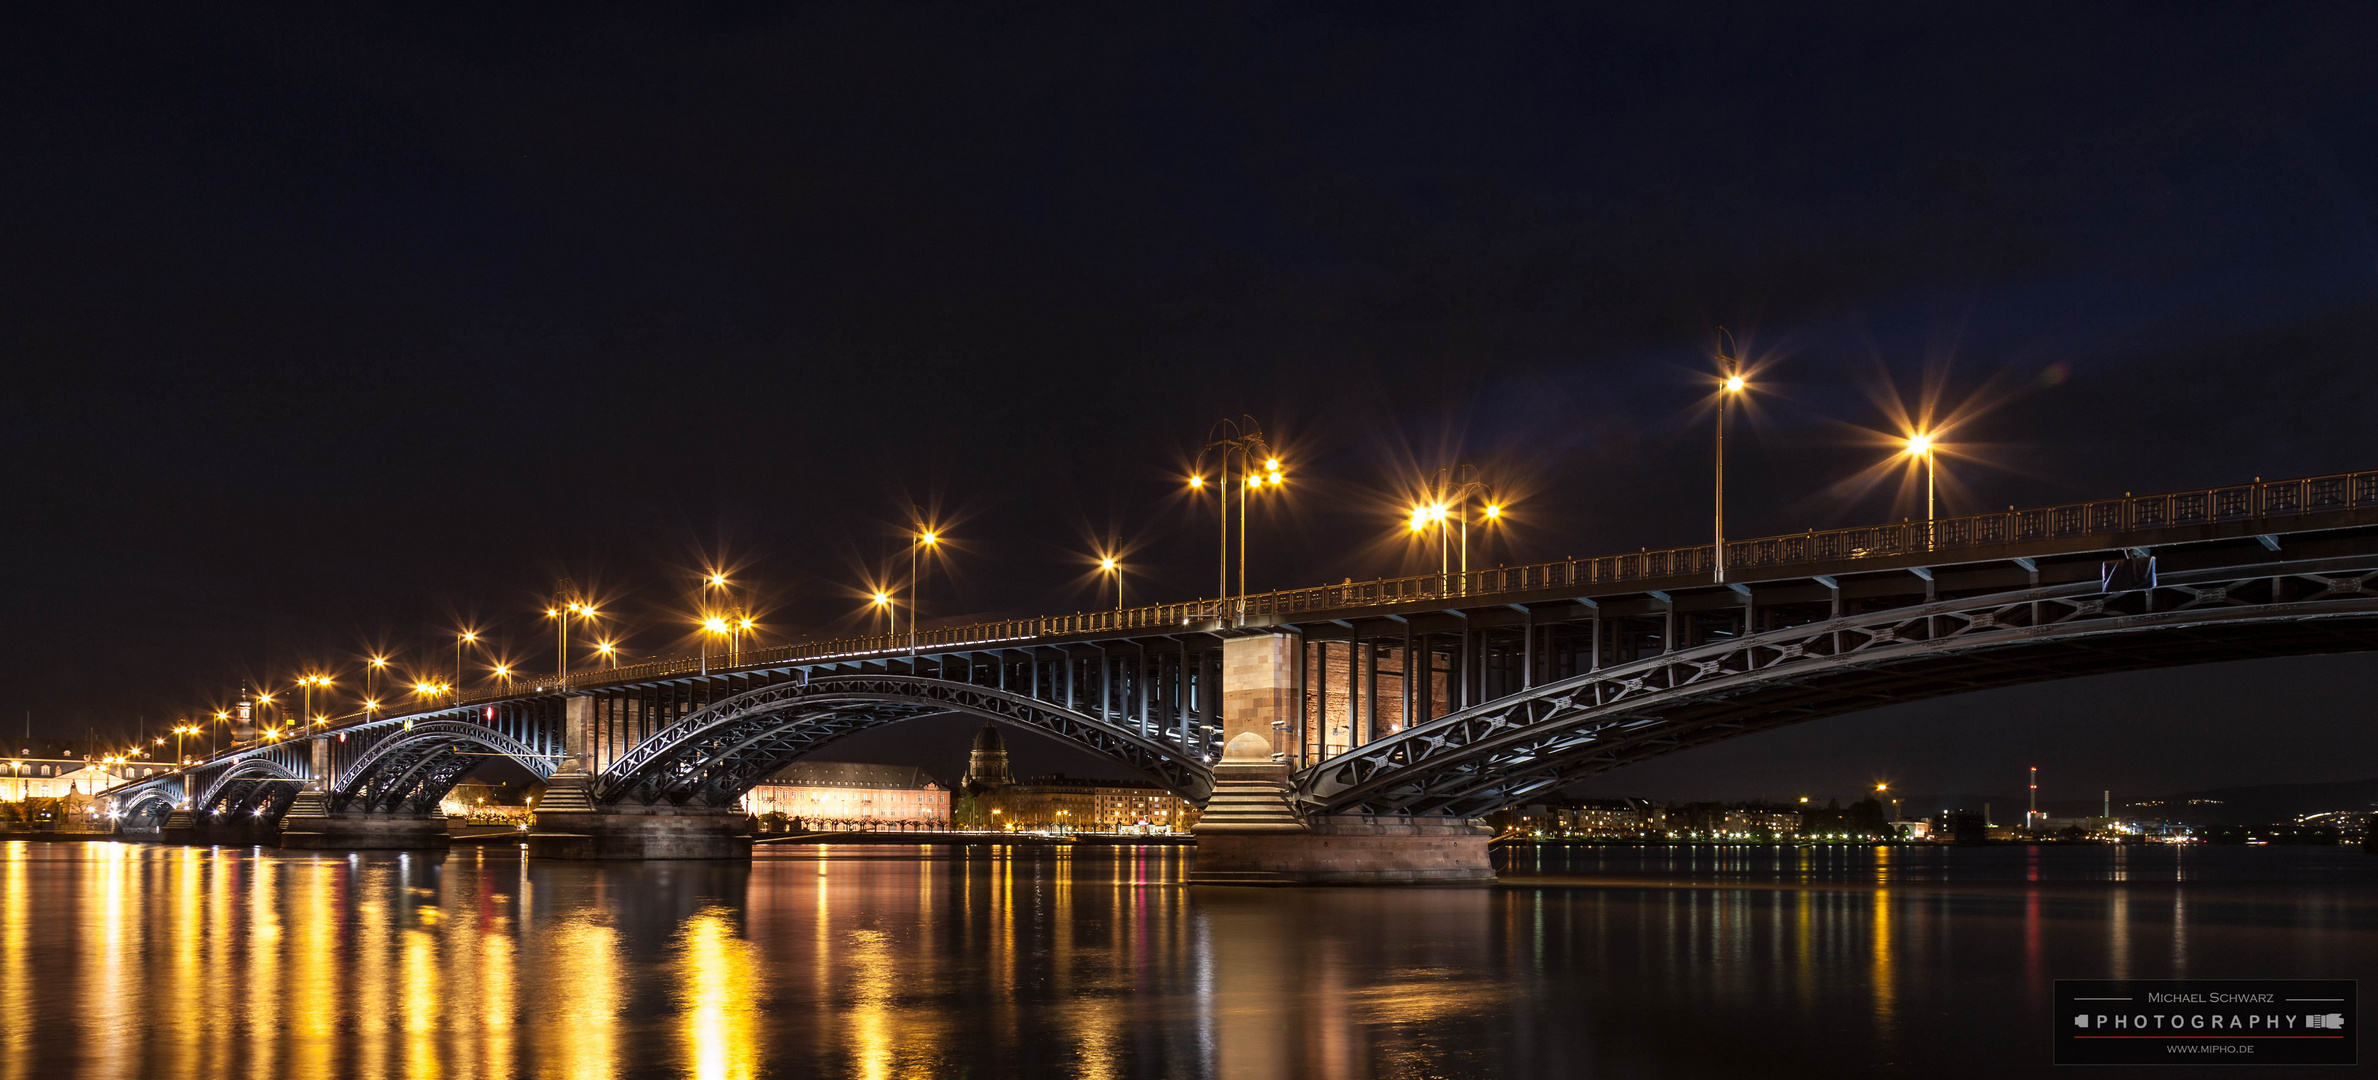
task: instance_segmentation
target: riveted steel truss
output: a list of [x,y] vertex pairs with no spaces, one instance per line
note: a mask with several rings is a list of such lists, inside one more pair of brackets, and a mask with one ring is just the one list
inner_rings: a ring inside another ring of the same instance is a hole
[[382,738],[343,770],[330,797],[332,811],[426,813],[435,808],[463,775],[482,764],[485,754],[505,754],[539,777],[550,775],[555,763],[531,746],[478,721],[458,718],[430,721]]
[[118,802],[121,808],[120,819],[125,827],[137,829],[158,828],[182,799],[179,783],[152,786]]
[[1312,766],[1296,776],[1296,797],[1311,811],[1473,816],[1535,797],[1587,776],[1676,751],[1797,722],[1938,695],[2079,675],[2265,656],[2378,649],[2378,563],[2362,560],[2269,565],[2170,576],[2148,589],[2109,593],[2088,585],[2069,585],[1929,604],[1768,631],[1566,679],[1461,711]]
[[826,677],[764,687],[716,702],[653,734],[623,756],[600,777],[590,793],[601,804],[732,806],[756,783],[818,747],[855,732],[928,715],[962,713],[1032,728],[1068,741],[1134,769],[1176,794],[1201,803],[1211,790],[1211,771],[1200,753],[1023,694],[942,679],[889,674]]

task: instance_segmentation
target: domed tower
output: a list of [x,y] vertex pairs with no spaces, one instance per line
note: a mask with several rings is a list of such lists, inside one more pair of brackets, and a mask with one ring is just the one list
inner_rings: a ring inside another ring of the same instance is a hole
[[1007,755],[1001,735],[993,724],[987,721],[974,739],[967,772],[961,786],[968,794],[980,794],[1011,783]]

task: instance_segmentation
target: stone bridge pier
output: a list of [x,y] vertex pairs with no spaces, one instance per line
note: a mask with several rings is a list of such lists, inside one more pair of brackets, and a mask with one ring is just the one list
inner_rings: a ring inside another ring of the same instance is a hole
[[318,738],[311,741],[311,779],[293,799],[280,824],[279,844],[282,848],[304,850],[415,850],[450,846],[450,836],[443,816],[435,813],[369,812],[358,809],[332,810],[328,778],[333,775],[330,740]]
[[1192,884],[1235,885],[1361,884],[1471,884],[1495,881],[1488,850],[1489,830],[1469,820],[1359,815],[1300,815],[1289,799],[1289,767],[1272,750],[1295,715],[1301,694],[1302,636],[1291,631],[1230,639],[1224,644],[1223,685],[1224,753],[1215,768],[1214,793],[1193,832],[1198,841]]
[[532,828],[525,841],[531,858],[594,860],[708,859],[749,858],[753,843],[748,817],[739,810],[668,806],[643,807],[599,804],[590,796],[595,777],[589,769],[594,741],[595,701],[589,696],[570,697],[565,705],[564,760],[547,782],[547,789],[534,809]]

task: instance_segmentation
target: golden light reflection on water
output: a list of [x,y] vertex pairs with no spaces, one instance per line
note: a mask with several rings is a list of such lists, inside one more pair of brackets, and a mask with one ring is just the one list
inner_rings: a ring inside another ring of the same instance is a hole
[[[1684,868],[1673,882],[1566,882],[1550,888],[1277,891],[1183,888],[1179,855],[983,848],[950,854],[825,851],[738,867],[517,864],[509,852],[359,856],[81,844],[0,843],[0,1077],[547,1077],[824,1075],[899,1078],[955,1075],[1465,1077],[1559,1060],[1582,1074],[1641,1071],[1642,1061],[1593,1054],[1658,1038],[1701,1050],[1678,1033],[1724,1022],[1766,1048],[1813,1040],[1884,1054],[1920,1047],[1921,1023],[1959,1001],[1949,954],[2013,980],[2075,941],[2073,955],[2159,969],[2161,927],[2130,917],[2130,904],[2167,903],[2182,924],[2189,910],[2133,879],[2108,887],[2088,922],[2044,918],[2048,892],[1995,886],[1986,916],[1960,920],[1940,889],[1922,880],[1870,883],[1871,861],[1828,855],[1832,885],[1809,882],[1806,853],[1777,858],[1770,887]],[[2173,929],[2174,963],[2240,955],[2241,933],[2212,918]],[[2347,915],[2342,930],[2296,930],[2366,958],[2378,916]],[[1646,1058],[1674,1075],[1717,1075],[1736,1061]],[[1529,1057],[1541,1046],[1585,1056]],[[1987,1022],[2021,1021],[2011,1005]]]
[[0,999],[11,1006],[0,1006],[0,1079],[23,1080],[31,1075],[33,1056],[31,1041],[32,1011],[14,1004],[32,1000],[32,973],[28,954],[29,922],[33,908],[29,894],[28,841],[0,842]]
[[296,933],[291,937],[291,964],[297,983],[287,1015],[292,1052],[292,1074],[300,1080],[335,1077],[336,1028],[340,981],[333,975],[339,952],[337,937],[338,922],[333,901],[335,864],[317,860],[294,868],[292,904],[298,913]]
[[595,1080],[618,1075],[620,1051],[618,1025],[623,1003],[620,937],[601,912],[583,911],[563,919],[546,937],[538,995],[551,1007],[540,1012],[552,1023],[545,1031],[535,1059],[541,1075],[562,1080]]
[[686,1072],[699,1080],[746,1080],[759,1074],[763,1056],[760,1041],[760,961],[756,950],[739,935],[732,913],[722,908],[705,908],[684,923],[676,949],[675,971],[680,987],[680,1028]]

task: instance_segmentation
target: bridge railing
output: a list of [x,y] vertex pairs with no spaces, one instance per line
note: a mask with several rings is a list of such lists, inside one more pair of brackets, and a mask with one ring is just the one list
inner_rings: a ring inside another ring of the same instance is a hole
[[[2343,509],[2378,508],[2378,470],[1967,515],[1928,522],[1909,521],[1727,542],[1724,549],[1728,569],[1747,569],[1828,562],[2248,520],[2278,519]],[[921,629],[912,638],[917,651],[1011,647],[1046,639],[1105,632],[1175,628],[1200,622],[1401,604],[1419,601],[1636,581],[1714,572],[1714,545],[1701,545],[1437,574],[1428,574],[1269,592],[1222,600],[1211,599]],[[690,657],[674,657],[554,677],[516,679],[512,687],[466,695],[439,708],[512,697],[524,689],[568,689],[718,671],[894,656],[910,650],[911,634],[893,633],[849,637]]]

